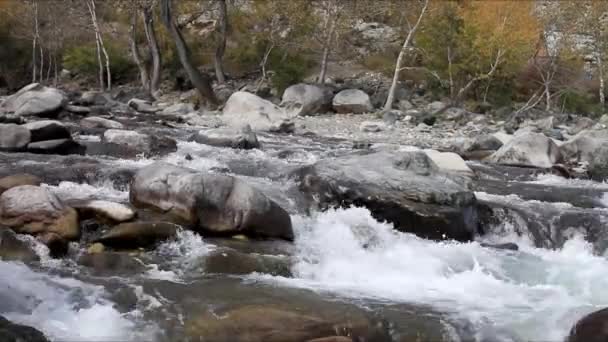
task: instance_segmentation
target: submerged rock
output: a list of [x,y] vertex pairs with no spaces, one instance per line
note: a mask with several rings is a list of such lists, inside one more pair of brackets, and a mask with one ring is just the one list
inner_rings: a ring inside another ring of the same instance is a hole
[[133,222],[129,223],[123,223],[113,228],[94,241],[101,243],[105,246],[116,248],[122,248],[131,249],[143,247],[148,247],[165,240],[175,238],[180,227],[172,223],[164,222]]
[[361,90],[357,89],[345,89],[336,94],[333,99],[332,103],[334,110],[338,113],[349,113],[358,114],[367,113],[373,111],[373,107],[369,95]]
[[0,340],[8,342],[49,342],[49,341],[44,334],[36,329],[29,326],[13,323],[4,318],[5,317],[0,316]]
[[566,342],[604,342],[608,340],[608,308],[607,308],[591,313],[579,320],[571,330]]
[[30,262],[39,260],[38,256],[31,244],[21,239],[9,228],[0,227],[0,259],[3,260],[15,261]]
[[97,128],[106,129],[122,129],[125,127],[121,123],[111,120],[99,117],[92,116],[94,117],[89,117],[85,118],[80,121],[80,125],[84,128],[91,129],[99,129]]
[[112,276],[121,275],[132,276],[146,271],[146,266],[141,260],[125,252],[99,252],[101,253],[85,254],[79,257],[78,262],[79,264],[90,268],[94,275],[99,276]]
[[152,105],[153,104],[149,101],[143,100],[135,98],[133,98],[127,102],[128,106],[134,109],[139,112],[144,113],[155,113],[159,111],[160,111],[160,109]]
[[64,239],[71,240],[78,238],[80,234],[77,212],[72,208],[66,206],[53,194],[47,189],[42,187],[29,185],[22,185],[10,189],[4,192],[0,197],[0,224],[10,227],[18,233],[39,234],[50,232],[55,233]]
[[102,200],[93,200],[82,203],[80,201],[71,205],[79,211],[81,217],[86,217],[91,214],[105,220],[112,222],[119,222],[117,223],[128,221],[135,217],[135,212],[127,206],[119,203]]
[[104,142],[121,146],[126,149],[128,149],[138,153],[142,153],[148,155],[164,154],[176,151],[177,149],[177,142],[173,139],[161,136],[152,136],[134,131],[114,129],[110,129],[104,132],[103,139]]
[[289,214],[276,203],[259,191],[238,178],[223,175],[197,172],[193,170],[161,162],[157,162],[139,170],[134,177],[130,189],[130,199],[135,206],[152,208],[175,218],[178,223],[183,223],[203,232],[227,235],[242,234],[258,236],[284,238],[290,240],[294,238]]
[[478,231],[475,196],[466,186],[468,175],[464,174],[452,173],[448,170],[442,170],[423,150],[391,152],[386,151],[360,155],[352,155],[320,161],[312,166],[301,169],[298,173],[301,190],[308,194],[323,208],[330,206],[362,206],[368,208],[377,219],[391,222],[400,230],[413,233],[422,237],[440,240],[446,238],[467,241]]
[[28,152],[42,154],[57,154],[61,155],[80,154],[84,154],[86,149],[85,147],[81,145],[74,141],[70,138],[71,139],[60,139],[41,141],[31,143],[27,145]]
[[23,88],[11,96],[3,102],[0,111],[12,112],[20,116],[47,116],[56,115],[59,110],[63,107],[67,100],[66,96],[58,89],[46,87],[37,83],[33,83]]

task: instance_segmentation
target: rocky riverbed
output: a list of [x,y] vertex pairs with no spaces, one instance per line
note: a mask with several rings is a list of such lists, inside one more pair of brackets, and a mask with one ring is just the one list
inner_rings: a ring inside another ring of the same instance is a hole
[[[0,226],[0,317],[0,330],[26,341],[339,341],[563,341],[579,318],[608,306],[605,253],[607,248],[608,186],[603,182],[608,166],[605,150],[608,133],[603,123],[571,115],[499,118],[453,109],[439,116],[430,115],[433,104],[389,112],[352,114],[371,110],[369,100],[354,92],[343,94],[333,105],[340,114],[304,115],[324,109],[325,93],[294,91],[278,105],[244,92],[233,93],[221,112],[199,112],[190,104],[120,97],[94,92],[68,94],[34,84],[0,102]],[[581,323],[577,342],[604,321],[601,312]]]

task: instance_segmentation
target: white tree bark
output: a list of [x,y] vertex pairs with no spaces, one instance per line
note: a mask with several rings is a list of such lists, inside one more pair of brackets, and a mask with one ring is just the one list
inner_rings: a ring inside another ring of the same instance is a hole
[[100,85],[103,90],[104,86],[103,73],[104,75],[103,65],[101,59],[101,54],[102,52],[105,60],[105,68],[107,80],[107,90],[111,90],[111,72],[110,65],[109,56],[105,47],[96,14],[96,9],[95,0],[88,0],[87,4],[95,33],[97,48],[98,60],[100,67]]
[[424,0],[424,4],[422,9],[414,26],[410,29],[399,54],[397,59],[394,73],[392,81],[384,108],[386,110],[392,109],[393,104],[396,90],[399,78],[402,63],[411,41],[427,9],[429,0]]
[[161,77],[161,67],[162,65],[160,49],[158,43],[154,26],[153,7],[156,2],[152,0],[143,10],[144,30],[152,58],[152,69],[150,79],[150,90],[154,92],[159,89]]
[[317,81],[321,84],[325,84],[326,75],[327,71],[327,65],[329,57],[331,50],[331,46],[336,28],[339,12],[338,4],[335,1],[332,6],[327,10],[326,27],[328,30],[323,46],[323,52],[322,56],[320,73]]
[[599,92],[599,100],[602,107],[602,110],[604,110],[605,102],[605,82],[603,68],[603,55],[600,53],[598,53],[597,58],[598,74],[600,83]]
[[137,8],[134,8],[132,14],[129,32],[129,40],[132,57],[139,70],[141,83],[144,90],[149,91],[150,89],[150,80],[146,66],[142,59],[136,40],[137,13]]
[[32,83],[36,83],[37,74],[37,70],[36,51],[38,42],[39,34],[38,11],[38,4],[36,0],[32,0],[32,4],[34,15],[33,14],[34,22],[34,32],[32,42]]

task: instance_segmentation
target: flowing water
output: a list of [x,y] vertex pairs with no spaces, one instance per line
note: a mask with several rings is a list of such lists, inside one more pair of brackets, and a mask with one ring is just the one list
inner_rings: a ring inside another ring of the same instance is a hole
[[[573,234],[557,249],[536,248],[533,240],[512,222],[505,220],[497,230],[482,239],[491,242],[516,242],[521,250],[513,251],[482,247],[480,243],[433,242],[393,230],[391,225],[376,221],[364,208],[350,208],[305,214],[300,211],[293,181],[281,176],[298,166],[345,153],[350,147],[339,142],[331,145],[316,144],[303,138],[285,143],[265,137],[265,152],[224,150],[191,143],[180,143],[178,152],[165,157],[167,161],[201,170],[230,173],[244,178],[284,205],[292,214],[296,238],[293,246],[268,243],[252,254],[288,261],[290,274],[257,271],[241,274],[220,274],[206,272],[205,260],[226,246],[214,239],[206,239],[189,232],[181,232],[177,240],[163,243],[153,251],[138,257],[145,269],[141,272],[129,272],[110,275],[97,274],[75,262],[82,251],[72,245],[71,257],[61,260],[50,260],[43,247],[38,247],[43,262],[33,265],[0,261],[0,314],[11,320],[37,327],[55,341],[108,341],[175,340],[180,326],[194,311],[206,309],[211,310],[225,303],[258,300],[276,302],[285,300],[326,302],[330,305],[352,305],[368,312],[380,312],[396,326],[391,334],[397,340],[402,305],[412,305],[441,314],[442,322],[448,325],[446,340],[509,341],[562,341],[572,325],[586,313],[608,306],[608,260],[580,235]],[[104,178],[84,185],[68,181],[48,186],[62,198],[103,199],[124,202],[128,200],[128,189]],[[133,160],[108,159],[103,162],[115,168],[136,169],[153,161],[147,159]],[[551,176],[543,176],[529,182],[542,185],[564,182]],[[569,186],[608,190],[605,184],[580,182]],[[539,202],[534,205],[561,210],[560,204]],[[484,194],[492,199],[513,200],[513,197]],[[290,150],[288,157],[277,157],[286,144]],[[193,156],[190,161],[182,157],[186,154]],[[597,200],[606,204],[606,197]]]

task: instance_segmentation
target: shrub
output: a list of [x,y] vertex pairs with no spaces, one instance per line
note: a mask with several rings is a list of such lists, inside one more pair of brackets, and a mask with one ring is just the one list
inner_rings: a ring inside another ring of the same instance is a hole
[[[65,68],[81,76],[96,79],[99,71],[98,66],[96,46],[91,44],[67,48],[63,58],[63,64]],[[106,43],[106,47],[110,60],[110,64],[113,82],[126,82],[132,80],[135,75],[136,70],[136,66],[124,52],[125,50],[112,43]]]
[[599,116],[603,113],[601,106],[595,102],[593,97],[587,93],[582,92],[574,90],[568,90],[561,95],[559,104],[562,109],[566,112],[580,114],[594,117]]

